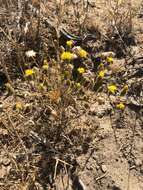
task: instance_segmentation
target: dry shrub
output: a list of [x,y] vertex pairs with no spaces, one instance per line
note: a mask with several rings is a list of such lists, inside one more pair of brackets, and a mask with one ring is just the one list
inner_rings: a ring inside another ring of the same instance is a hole
[[[64,70],[63,66],[60,61],[59,57],[61,53],[59,47],[59,29],[65,17],[61,17],[64,13],[64,7],[57,3],[55,7],[51,5],[51,10],[49,10],[48,3],[50,4],[52,1],[45,4],[41,0],[41,10],[38,1],[32,1],[30,8],[28,5],[28,1],[6,1],[3,4],[4,13],[0,24],[1,28],[0,44],[2,51],[0,59],[1,59],[1,71],[9,74],[8,81],[2,94],[6,93],[6,98],[3,102],[2,112],[0,114],[0,123],[2,130],[1,138],[3,139],[0,149],[4,150],[4,154],[10,161],[10,165],[11,169],[7,174],[8,183],[2,182],[2,189],[19,188],[36,189],[36,180],[44,187],[48,183],[52,185],[55,175],[62,169],[75,164],[76,156],[86,152],[88,148],[88,144],[91,139],[88,136],[89,129],[76,129],[70,124],[71,120],[77,119],[78,115],[75,108],[76,104],[73,96],[66,87],[66,83],[62,79],[62,74]],[[30,78],[26,78],[24,74],[25,70],[30,68],[34,69],[35,75]],[[25,52],[32,49],[36,52],[36,57],[26,57]],[[42,71],[43,60],[48,60],[48,71]],[[71,118],[71,111],[67,112],[68,106],[73,106],[74,116]],[[59,162],[56,173],[54,171],[57,158],[65,162]],[[51,25],[45,19],[51,16]],[[17,7],[17,2],[21,2],[21,7]],[[7,131],[4,135],[2,132]],[[57,16],[55,18],[55,11]],[[18,184],[15,185],[16,180]]]
[[118,57],[124,56],[129,53],[129,51],[128,46],[133,45],[135,45],[135,40],[133,23],[133,19],[136,17],[137,13],[138,7],[134,7],[132,2],[131,1],[117,0],[115,1],[109,1],[108,7],[107,20],[107,31],[106,35],[107,35],[109,39],[107,39],[106,44],[106,50],[114,50]]

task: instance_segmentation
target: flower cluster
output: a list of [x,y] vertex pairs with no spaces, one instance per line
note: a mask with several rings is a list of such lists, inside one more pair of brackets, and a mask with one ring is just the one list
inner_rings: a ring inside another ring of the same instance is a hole
[[26,69],[25,72],[25,76],[27,77],[31,76],[35,73],[33,69]]
[[82,67],[80,67],[76,70],[81,74],[85,73],[85,69]]
[[61,55],[61,60],[65,61],[69,61],[73,60],[74,56],[74,54],[68,51],[64,51]]
[[116,108],[122,110],[126,109],[125,108],[125,107],[124,103],[120,103],[116,105]]
[[105,74],[105,70],[101,70],[98,74],[98,77],[102,79],[103,77],[104,79]]
[[71,48],[73,46],[74,42],[71,40],[70,40],[66,42],[66,45]]
[[114,93],[118,90],[117,89],[116,85],[109,85],[108,88],[108,92],[114,94],[116,94]]
[[85,49],[80,48],[78,54],[79,52],[79,56],[82,58],[87,58],[88,54],[87,51],[83,50]]

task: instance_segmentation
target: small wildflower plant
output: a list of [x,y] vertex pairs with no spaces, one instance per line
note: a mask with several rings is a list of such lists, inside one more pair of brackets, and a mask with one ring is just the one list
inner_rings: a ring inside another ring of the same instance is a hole
[[78,52],[80,57],[83,58],[87,58],[88,54],[87,51],[83,50],[85,49],[79,48],[79,51]]
[[85,73],[85,69],[82,67],[80,67],[76,70],[81,74]]
[[120,103],[116,105],[116,108],[120,110],[124,110],[125,108],[125,107],[124,103]]
[[72,40],[68,40],[66,43],[67,46],[71,48],[73,46],[74,42]]
[[108,64],[112,64],[113,63],[113,59],[110,55],[110,57],[107,57],[106,60]]
[[73,60],[74,56],[74,54],[68,51],[64,51],[61,55],[61,60],[64,61],[69,61]]
[[105,70],[103,70],[98,73],[98,77],[102,79],[103,77],[104,79],[105,74]]
[[25,75],[26,77],[33,76],[35,72],[34,71],[33,69],[26,69],[25,71]]
[[108,88],[108,92],[114,94],[116,93],[117,89],[116,85],[110,85],[106,88]]

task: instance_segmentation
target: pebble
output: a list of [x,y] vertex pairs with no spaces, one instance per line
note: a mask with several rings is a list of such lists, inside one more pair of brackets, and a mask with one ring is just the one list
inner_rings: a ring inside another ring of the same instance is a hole
[[112,187],[112,190],[123,190],[121,188],[115,185]]
[[99,97],[98,100],[98,102],[100,105],[105,103],[105,99],[103,97]]
[[105,174],[107,171],[107,166],[103,164],[102,166],[101,164],[101,169]]
[[141,166],[142,164],[142,160],[138,159],[135,160],[135,165],[137,166]]

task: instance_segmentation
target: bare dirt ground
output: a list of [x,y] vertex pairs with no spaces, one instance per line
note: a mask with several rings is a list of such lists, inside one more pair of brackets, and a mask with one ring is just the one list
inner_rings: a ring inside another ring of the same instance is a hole
[[[135,12],[135,16],[133,20],[133,35],[135,39],[135,43],[128,46],[126,54],[118,52],[123,48],[117,48],[114,46],[108,49],[100,45],[105,42],[101,40],[87,44],[83,44],[84,47],[98,49],[97,54],[101,51],[114,51],[116,55],[114,61],[116,65],[111,68],[113,74],[113,80],[119,85],[124,81],[129,87],[128,94],[121,99],[127,103],[124,111],[114,109],[113,104],[119,99],[113,95],[109,96],[104,90],[96,94],[93,90],[88,89],[79,95],[68,96],[64,97],[68,101],[73,103],[66,103],[64,115],[65,119],[69,120],[66,125],[60,121],[56,124],[57,115],[51,118],[48,114],[48,107],[43,107],[47,104],[46,100],[41,101],[46,97],[35,93],[29,94],[31,86],[14,74],[15,68],[11,67],[8,70],[17,90],[14,95],[7,93],[1,89],[0,106],[0,189],[5,190],[47,190],[51,189],[60,190],[143,190],[143,55],[143,8],[140,1],[132,1]],[[52,1],[48,1],[42,9],[42,14],[53,22],[53,17],[56,30],[59,30],[60,27],[64,27],[69,31],[77,35],[82,35],[88,31],[98,34],[98,30],[104,36],[110,33],[110,21],[109,10],[111,5],[107,1],[89,1],[89,11],[86,19],[81,16],[78,20],[72,19],[74,14],[78,14],[70,5],[66,7],[66,12],[62,5],[62,1],[56,1],[60,4],[61,14],[54,18],[56,4]],[[33,48],[36,43],[31,37],[38,23],[29,14],[26,19],[32,20],[30,26],[33,30],[29,34],[30,38],[24,39],[17,38],[21,41],[20,48],[24,49],[22,42],[27,40],[29,42],[28,47]],[[42,51],[52,52],[51,44],[49,42],[53,37],[46,37],[49,28],[47,26],[41,31],[42,41]],[[8,52],[8,57],[11,52],[11,46],[6,37],[6,41],[1,41],[0,45],[2,53]],[[21,101],[27,106],[21,114],[13,111],[16,101]],[[81,32],[78,25],[83,19],[86,21],[79,26],[84,25]],[[84,8],[79,9],[80,5],[76,5],[82,16]],[[12,30],[13,24],[8,23],[8,31]],[[15,17],[14,12],[6,13],[12,15],[12,23]],[[64,132],[59,129],[60,125],[64,125]],[[130,56],[130,52],[136,58],[134,61]],[[56,109],[60,112],[58,105],[51,107]],[[3,32],[2,28],[6,30],[1,23],[1,36]],[[34,6],[37,7],[36,1],[32,1]],[[14,58],[16,52],[12,52],[13,59]],[[2,13],[1,22],[4,18],[4,14]],[[3,5],[1,10],[5,12]],[[59,79],[55,78],[54,83]],[[62,15],[62,21],[59,19]],[[15,59],[11,61],[14,64]],[[16,31],[17,36],[19,31]],[[121,70],[117,68],[120,66]]]

